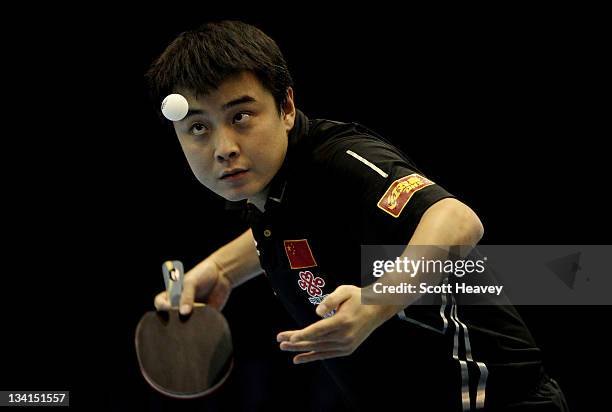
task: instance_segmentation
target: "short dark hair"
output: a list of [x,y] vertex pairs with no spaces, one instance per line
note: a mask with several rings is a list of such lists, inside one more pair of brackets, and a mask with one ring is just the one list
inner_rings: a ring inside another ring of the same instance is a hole
[[181,33],[152,64],[146,75],[153,100],[159,102],[178,87],[193,91],[196,95],[205,94],[219,87],[226,78],[244,71],[252,72],[266,89],[271,93],[280,112],[287,99],[287,89],[293,85],[293,81],[284,58],[276,43],[272,39],[259,29],[242,21],[225,21],[205,23],[197,29]]

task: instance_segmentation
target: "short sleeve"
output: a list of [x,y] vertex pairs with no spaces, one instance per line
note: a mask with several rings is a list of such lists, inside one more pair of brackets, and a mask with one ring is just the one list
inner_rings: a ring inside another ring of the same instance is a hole
[[455,197],[419,170],[407,156],[387,142],[357,136],[331,144],[326,150],[328,154],[325,167],[331,189],[347,208],[346,213],[359,229],[363,241],[372,244],[407,244],[425,211],[441,199]]

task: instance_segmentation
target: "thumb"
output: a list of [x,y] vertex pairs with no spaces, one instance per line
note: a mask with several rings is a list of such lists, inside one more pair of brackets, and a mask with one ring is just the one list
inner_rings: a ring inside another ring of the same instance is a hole
[[183,289],[181,295],[179,307],[179,312],[183,315],[190,314],[195,298],[195,286],[193,282],[185,281],[183,285]]
[[337,308],[345,301],[350,297],[350,290],[347,286],[343,285],[337,288],[322,301],[316,308],[316,313],[322,317],[329,312]]

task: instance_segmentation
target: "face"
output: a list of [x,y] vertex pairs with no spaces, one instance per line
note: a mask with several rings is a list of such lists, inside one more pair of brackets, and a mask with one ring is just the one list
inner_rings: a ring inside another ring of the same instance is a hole
[[209,189],[228,200],[256,199],[266,193],[267,186],[280,168],[286,155],[288,142],[288,133],[293,126],[295,118],[295,109],[293,101],[293,91],[289,89],[287,103],[280,114],[273,97],[261,84],[255,75],[245,72],[225,80],[218,89],[197,98],[188,90],[176,90],[189,102],[189,112],[183,120],[173,123],[175,131],[191,168],[198,180]]

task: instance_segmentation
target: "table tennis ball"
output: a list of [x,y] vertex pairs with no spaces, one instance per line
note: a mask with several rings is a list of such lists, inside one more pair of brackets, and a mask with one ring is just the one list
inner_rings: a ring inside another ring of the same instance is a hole
[[168,119],[172,121],[179,121],[183,119],[186,115],[189,108],[187,100],[182,95],[178,94],[169,94],[163,101],[161,106],[161,110],[164,116]]

